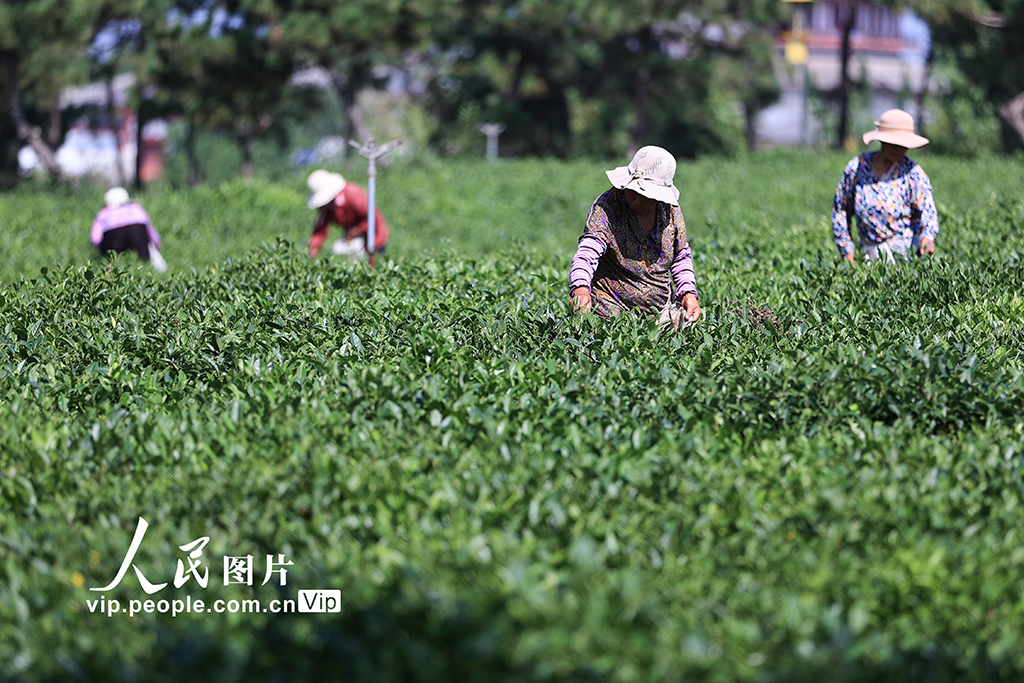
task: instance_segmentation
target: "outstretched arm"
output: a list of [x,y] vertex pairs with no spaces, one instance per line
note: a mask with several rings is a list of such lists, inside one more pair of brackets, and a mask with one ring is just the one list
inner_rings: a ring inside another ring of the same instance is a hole
[[588,311],[592,308],[591,285],[600,259],[607,250],[611,234],[609,217],[599,199],[592,206],[570,268],[570,290],[573,297],[573,309]]
[[911,176],[912,208],[912,229],[915,235],[919,235],[919,249],[921,253],[930,254],[935,252],[935,240],[939,231],[937,211],[934,202],[931,183],[926,173],[919,166],[914,169]]
[[101,211],[95,218],[90,231],[90,240],[94,246],[99,247],[102,242],[103,234],[103,226],[104,222],[102,219],[103,214]]
[[311,258],[316,257],[322,245],[326,240],[328,232],[327,210],[322,209],[319,213],[311,236],[308,243],[309,255]]
[[859,158],[855,158],[846,166],[842,177],[837,187],[833,205],[832,218],[833,237],[840,254],[850,262],[854,262],[854,245],[850,231],[850,217],[853,212],[854,196],[856,175],[859,165]]
[[154,226],[148,213],[140,205],[140,210],[144,218],[144,222],[150,242],[158,248],[161,246],[161,237]]
[[570,287],[574,300],[574,308],[589,311],[592,305],[590,287],[600,259],[607,249],[607,244],[595,235],[585,234],[580,238],[577,250],[572,260],[570,271]]
[[696,285],[695,276],[692,261],[692,252],[687,240],[685,220],[679,207],[673,205],[672,209],[673,219],[678,225],[674,247],[674,256],[670,268],[674,285],[674,290],[671,294],[671,298],[682,303],[685,313],[685,319],[690,322],[696,321],[700,316],[702,312],[698,301],[699,295]]
[[699,296],[696,286],[695,277],[692,261],[692,251],[688,244],[684,242],[677,250],[671,268],[673,280],[675,284],[674,299],[680,301],[688,294],[692,294],[695,298]]
[[676,251],[676,255],[671,266],[672,278],[675,285],[674,298],[683,304],[686,320],[692,322],[697,320],[701,314],[692,261],[691,249],[685,241]]

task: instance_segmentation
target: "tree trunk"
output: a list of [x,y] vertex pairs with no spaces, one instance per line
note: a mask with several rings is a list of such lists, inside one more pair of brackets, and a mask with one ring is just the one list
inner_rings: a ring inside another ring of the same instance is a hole
[[1006,103],[1000,108],[1000,114],[1003,119],[1017,134],[1021,138],[1021,142],[1024,143],[1024,91]]
[[114,101],[113,74],[109,74],[105,80],[106,94],[106,112],[114,135],[115,143],[115,163],[116,167],[114,178],[117,185],[121,186],[125,185],[124,163],[121,149],[120,128]]
[[929,90],[935,55],[933,47],[930,47],[926,58],[924,72],[921,87],[917,95],[915,105],[916,107],[918,134],[925,136],[925,103]]
[[47,135],[47,141],[50,147],[54,149],[58,148],[60,144],[62,123],[60,104],[59,99],[55,99],[51,106],[49,114],[49,127]]
[[855,26],[857,5],[855,0],[851,0],[840,7],[846,10],[842,27],[841,68],[839,88],[839,117],[837,129],[836,148],[843,149],[848,136],[849,120],[849,91],[850,87],[849,68],[851,53],[851,35]]
[[243,132],[238,135],[237,139],[240,147],[242,160],[241,159],[240,172],[241,176],[246,179],[253,179],[254,171],[251,152],[251,145],[253,136],[251,132]]
[[195,187],[202,183],[202,174],[196,153],[195,146],[195,128],[194,121],[190,119],[189,123],[186,130],[185,146],[188,163],[188,180],[190,187]]
[[509,86],[503,96],[504,100],[513,102],[517,101],[519,97],[519,93],[523,77],[525,73],[526,59],[525,55],[521,55],[514,68],[512,77],[510,80]]
[[346,117],[346,122],[344,134],[347,140],[355,140],[360,143],[364,142],[370,137],[361,108],[356,100],[356,94],[350,78],[344,78],[334,69],[330,69],[331,79],[340,98]]
[[136,121],[135,139],[136,149],[136,154],[134,166],[134,171],[133,188],[136,192],[140,192],[144,190],[144,183],[142,178],[143,156],[143,130],[145,123],[143,116],[145,107],[142,94],[143,89],[140,83],[138,86],[138,102],[135,115]]
[[651,37],[650,27],[644,27],[639,36],[639,51],[641,63],[636,76],[635,107],[636,122],[633,132],[630,157],[643,145],[646,132],[646,118],[648,99],[648,92],[651,75],[650,67],[648,62]]
[[749,151],[756,151],[757,147],[757,135],[756,126],[759,108],[756,102],[752,100],[748,100],[743,103],[743,107],[745,123],[745,134],[747,145]]
[[21,100],[19,73],[18,65],[15,58],[8,55],[3,58],[8,76],[8,83],[10,90],[10,113],[19,139],[28,144],[35,152],[44,165],[54,181],[63,180],[63,172],[55,157],[53,149],[43,140],[39,127],[30,126],[24,115]]

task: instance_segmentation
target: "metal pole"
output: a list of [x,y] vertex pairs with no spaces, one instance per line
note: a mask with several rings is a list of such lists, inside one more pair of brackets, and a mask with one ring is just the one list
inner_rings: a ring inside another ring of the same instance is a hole
[[375,239],[376,235],[375,216],[375,182],[376,178],[375,157],[369,157],[368,162],[368,218],[367,243],[366,248],[369,255],[369,262],[372,268],[375,264]]
[[375,202],[376,160],[385,156],[395,147],[400,144],[400,141],[392,141],[379,146],[374,138],[369,138],[362,146],[350,139],[348,144],[355,148],[359,154],[368,160],[368,223],[366,243],[366,249],[371,267],[375,265],[376,237]]
[[812,0],[781,0],[785,2],[798,4],[794,11],[792,19],[792,30],[788,35],[785,50],[785,55],[787,63],[800,66],[801,85],[802,97],[800,119],[800,146],[807,146],[809,139],[809,105],[808,101],[809,85],[809,66],[808,29],[811,23],[809,11],[809,6]]
[[498,137],[505,129],[505,124],[501,123],[484,123],[479,128],[480,132],[484,133],[487,137],[486,157],[489,161],[498,158]]
[[805,63],[802,67],[802,73],[803,77],[802,90],[801,125],[801,147],[807,147],[809,140],[809,132],[808,128],[809,116],[809,65]]
[[[801,147],[806,147],[808,139],[808,105],[809,73],[808,60],[805,55],[801,66],[802,82],[802,93],[800,135],[800,141]],[[797,8],[793,18],[793,34],[796,40],[806,43],[804,32],[804,7],[801,3]]]

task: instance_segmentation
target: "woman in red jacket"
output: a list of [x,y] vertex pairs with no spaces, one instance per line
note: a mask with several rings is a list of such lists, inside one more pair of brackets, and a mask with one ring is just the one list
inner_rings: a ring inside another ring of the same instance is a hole
[[[308,245],[310,257],[315,257],[326,239],[330,224],[336,224],[344,228],[344,236],[334,243],[332,250],[336,255],[365,256],[368,224],[368,196],[363,188],[344,179],[340,174],[318,169],[310,174],[307,184],[312,194],[308,202],[308,207],[318,211],[316,222]],[[388,225],[378,207],[375,211],[375,252],[383,251],[389,236]]]

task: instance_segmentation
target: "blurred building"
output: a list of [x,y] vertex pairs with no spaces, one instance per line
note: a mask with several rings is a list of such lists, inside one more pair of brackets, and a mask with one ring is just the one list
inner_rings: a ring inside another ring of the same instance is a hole
[[[71,178],[94,177],[110,185],[134,181],[136,167],[138,122],[135,110],[130,104],[129,94],[135,83],[135,74],[127,73],[115,76],[109,89],[113,94],[113,107],[117,124],[115,129],[107,114],[108,102],[108,85],[103,82],[65,88],[60,95],[59,105],[63,115],[76,111],[79,117],[70,127],[61,146],[54,152],[65,176]],[[146,122],[143,128],[140,173],[141,179],[146,182],[160,178],[164,172],[164,151],[168,128],[165,121],[159,119]],[[23,173],[28,174],[40,169],[42,165],[35,152],[28,146],[18,152],[19,165]]]
[[[794,6],[797,12],[804,12],[803,25],[807,48],[806,65],[787,64],[783,57],[787,36],[778,36],[776,69],[783,95],[779,102],[761,112],[758,125],[758,139],[766,145],[796,145],[833,136],[826,113],[840,83],[841,62],[842,24],[849,2],[823,0],[815,3]],[[851,111],[851,124],[869,122],[886,109],[902,105],[917,114],[910,102],[921,92],[927,77],[926,60],[930,43],[930,33],[925,22],[911,12],[895,12],[889,8],[869,2],[856,2],[857,14],[851,38],[852,51],[848,73],[854,88],[862,87],[870,94],[864,111]]]

